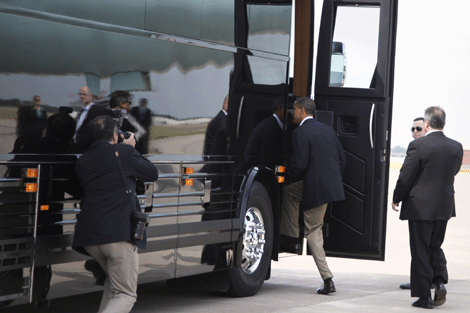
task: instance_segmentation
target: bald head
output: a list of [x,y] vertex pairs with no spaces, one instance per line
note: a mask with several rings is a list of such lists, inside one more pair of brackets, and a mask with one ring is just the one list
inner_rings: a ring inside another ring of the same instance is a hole
[[80,101],[86,106],[92,102],[92,94],[90,90],[87,86],[84,86],[79,89],[79,93]]

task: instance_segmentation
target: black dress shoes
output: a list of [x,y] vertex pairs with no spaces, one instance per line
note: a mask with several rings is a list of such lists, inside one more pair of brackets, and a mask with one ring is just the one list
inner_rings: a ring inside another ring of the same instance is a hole
[[446,296],[447,292],[445,287],[443,283],[439,283],[441,284],[436,284],[434,299],[433,304],[434,306],[438,306],[443,305],[446,301]]
[[326,294],[324,295],[331,293],[336,292],[335,286],[333,281],[331,279],[329,282],[325,282],[321,287],[316,290],[316,293],[319,294]]
[[412,306],[415,307],[423,308],[428,309],[432,309],[433,307],[433,302],[431,298],[419,298],[418,300],[412,303]]

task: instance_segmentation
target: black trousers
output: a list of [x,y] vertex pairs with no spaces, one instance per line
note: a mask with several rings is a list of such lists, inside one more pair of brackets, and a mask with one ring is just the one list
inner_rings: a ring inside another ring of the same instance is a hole
[[420,220],[409,220],[410,247],[412,260],[411,263],[411,297],[431,298],[431,284],[441,281],[446,284],[448,281],[448,276],[445,256],[441,246],[444,240],[447,224],[447,220],[432,221]]

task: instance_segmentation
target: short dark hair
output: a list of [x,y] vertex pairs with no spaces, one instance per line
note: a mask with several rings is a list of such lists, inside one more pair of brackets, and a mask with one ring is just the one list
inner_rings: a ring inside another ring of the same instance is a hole
[[90,143],[96,142],[95,141],[103,139],[109,142],[112,141],[114,133],[117,131],[117,124],[115,120],[109,116],[103,115],[95,118],[87,124],[87,128],[89,135]]
[[418,117],[414,119],[413,122],[420,121],[424,121],[424,118],[422,117]]
[[311,98],[307,97],[300,97],[299,99],[298,97],[294,103],[294,105],[295,105],[301,108],[304,108],[306,113],[309,115],[311,115],[315,116],[316,105],[314,101]]
[[76,124],[76,122],[69,114],[60,112],[51,116],[47,119],[46,132],[47,137],[55,138],[59,140],[63,143],[69,143],[72,139],[74,135]]
[[113,109],[117,108],[120,102],[124,101],[131,98],[130,92],[121,90],[117,90],[115,91],[109,95],[110,99],[110,108]]
[[446,115],[444,111],[441,107],[437,106],[430,106],[432,107],[428,107],[425,111],[425,116],[424,118],[429,124],[433,129],[443,129],[445,125],[446,121]]
[[283,97],[279,97],[275,99],[272,106],[272,111],[275,112],[279,110],[277,109],[283,108],[285,103],[285,98]]

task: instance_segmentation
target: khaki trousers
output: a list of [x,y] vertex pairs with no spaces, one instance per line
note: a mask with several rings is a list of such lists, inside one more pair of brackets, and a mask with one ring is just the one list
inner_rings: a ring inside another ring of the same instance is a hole
[[[323,235],[322,228],[325,214],[328,204],[324,204],[303,212],[304,216],[305,232],[304,236],[307,238],[307,244],[312,254],[317,267],[323,280],[334,277],[329,269],[323,247]],[[300,230],[299,223],[299,209],[303,193],[303,181],[299,181],[286,186],[283,190],[281,202],[281,226],[280,233],[291,237],[298,238]]]
[[99,312],[104,313],[125,313],[130,312],[136,300],[137,296],[136,292],[137,288],[138,269],[139,263],[139,257],[137,251],[137,247],[125,241],[114,243],[84,247],[87,252],[98,262],[106,273],[107,277],[104,286],[103,295],[100,306]]

